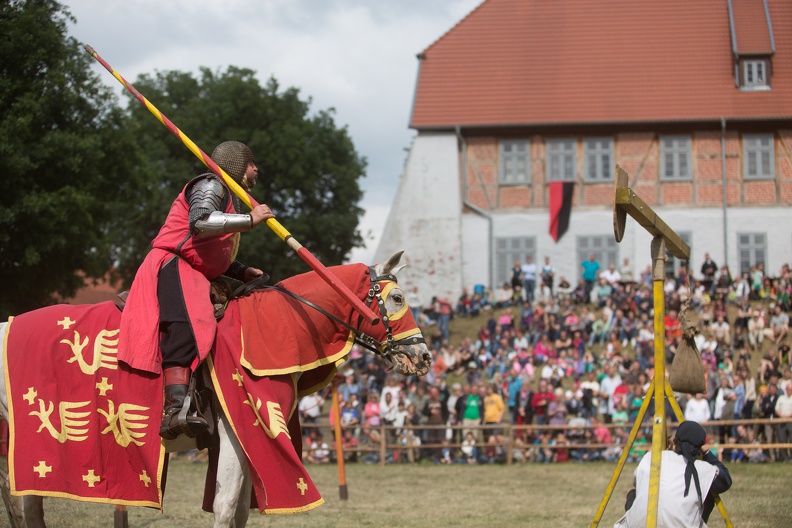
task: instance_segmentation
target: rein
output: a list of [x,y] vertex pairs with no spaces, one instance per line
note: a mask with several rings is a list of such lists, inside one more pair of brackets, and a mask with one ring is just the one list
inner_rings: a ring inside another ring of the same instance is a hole
[[[379,281],[392,281],[397,284],[397,278],[391,274],[377,276],[374,267],[370,267],[371,286],[367,294],[367,298],[370,302],[376,298],[379,309],[382,323],[386,329],[387,339],[384,346],[374,337],[340,319],[317,304],[280,286],[274,286],[263,284],[257,286],[262,289],[271,289],[287,295],[320,313],[349,330],[355,335],[355,343],[379,356],[392,362],[391,357],[396,352],[394,348],[401,345],[425,343],[423,336],[411,336],[398,341],[394,341],[389,319],[385,305],[385,301],[382,297]],[[364,322],[364,318],[359,315],[358,326]]]

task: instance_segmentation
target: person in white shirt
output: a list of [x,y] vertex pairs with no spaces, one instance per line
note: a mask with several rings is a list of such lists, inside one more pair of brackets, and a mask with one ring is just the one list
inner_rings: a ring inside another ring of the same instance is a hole
[[[662,452],[662,456],[656,524],[657,528],[684,527],[705,527],[714,508],[716,496],[730,489],[732,481],[729,471],[709,449],[703,453],[701,449],[706,440],[706,432],[700,424],[692,421],[685,421],[679,425],[670,449]],[[652,452],[648,451],[643,457],[637,467],[634,478],[635,488],[628,493],[625,515],[615,523],[614,528],[645,528],[647,517]]]
[[525,262],[521,267],[523,284],[522,284],[526,301],[533,303],[538,271],[538,268],[532,257],[528,256]]
[[[775,414],[780,418],[787,419],[792,418],[792,383],[787,383],[785,389],[785,393],[778,397],[774,409]],[[779,443],[788,443],[792,442],[792,423],[784,423],[778,425],[777,431]],[[788,449],[779,450],[779,460],[786,461],[792,461],[792,452]]]
[[684,412],[685,421],[686,420],[694,421],[700,423],[710,421],[711,415],[710,406],[705,394],[699,393],[687,401]]
[[601,398],[600,405],[600,411],[606,424],[611,422],[611,416],[616,412],[614,400],[612,396],[618,386],[622,384],[622,380],[620,376],[616,374],[613,366],[607,363],[603,369],[605,376],[601,382],[601,390],[599,396]]
[[316,423],[322,411],[322,406],[324,401],[318,393],[314,393],[304,396],[300,401],[298,407],[298,411],[303,422],[306,423]]
[[715,322],[712,323],[711,330],[713,337],[719,344],[724,345],[729,342],[731,335],[731,329],[728,322],[722,314],[719,314]]
[[608,268],[600,272],[599,278],[606,280],[611,286],[615,286],[617,284],[621,281],[621,273],[615,269],[615,264],[610,264]]

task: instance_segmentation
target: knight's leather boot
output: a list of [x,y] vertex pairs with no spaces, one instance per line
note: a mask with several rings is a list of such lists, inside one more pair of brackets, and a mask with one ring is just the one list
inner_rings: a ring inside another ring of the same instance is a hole
[[160,428],[160,436],[167,440],[175,439],[182,433],[192,438],[206,431],[208,427],[206,420],[189,409],[188,388],[192,369],[184,367],[173,367],[164,370],[165,399],[164,404],[164,414]]

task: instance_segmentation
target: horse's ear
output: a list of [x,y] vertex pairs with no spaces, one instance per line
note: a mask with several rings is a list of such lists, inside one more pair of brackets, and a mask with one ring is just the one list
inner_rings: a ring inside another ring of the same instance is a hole
[[395,275],[402,269],[407,265],[398,266],[404,250],[402,250],[397,252],[393,255],[383,264],[379,264],[375,267],[378,275],[385,275],[390,274]]

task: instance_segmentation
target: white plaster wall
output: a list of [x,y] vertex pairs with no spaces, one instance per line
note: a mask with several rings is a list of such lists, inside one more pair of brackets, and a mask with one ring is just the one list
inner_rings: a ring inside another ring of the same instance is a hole
[[397,250],[406,250],[402,262],[408,265],[399,275],[401,284],[409,288],[415,285],[425,306],[435,294],[455,300],[462,288],[461,197],[459,186],[459,159],[457,137],[452,133],[431,133],[421,132],[414,138],[401,180],[380,242],[375,254],[375,262],[382,262]]
[[[563,275],[575,285],[580,271],[577,259],[577,236],[588,235],[614,236],[611,210],[577,208],[572,211],[569,230],[557,244],[548,234],[549,214],[547,210],[528,213],[500,214],[493,215],[493,232],[495,237],[536,236],[537,262],[540,266],[548,255],[556,271],[556,279]],[[749,232],[766,233],[768,240],[768,272],[775,275],[783,264],[792,261],[792,210],[785,208],[733,208],[728,210],[727,216],[729,266],[734,274],[739,268],[737,234]],[[722,209],[713,208],[686,209],[656,208],[656,212],[676,232],[690,231],[692,235],[692,263],[695,274],[699,272],[704,253],[708,252],[719,265],[723,264],[724,254]],[[474,214],[465,214],[463,221],[465,228],[464,240],[465,286],[469,288],[479,282],[489,284],[490,245],[487,229],[467,229],[473,222]],[[651,264],[651,235],[628,215],[624,238],[619,245],[619,262],[628,257],[636,275]]]
[[[469,288],[473,285],[479,284],[489,285],[491,276],[491,256],[492,246],[489,237],[490,222],[486,217],[476,213],[462,215],[462,241],[464,250],[462,256],[462,285]],[[472,293],[473,289],[468,289]]]

